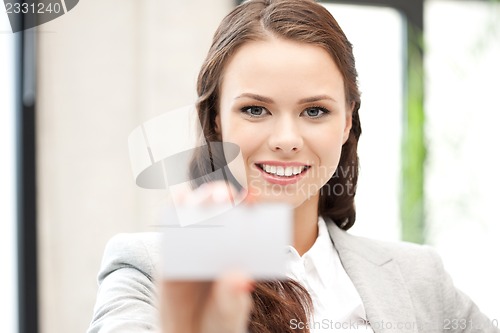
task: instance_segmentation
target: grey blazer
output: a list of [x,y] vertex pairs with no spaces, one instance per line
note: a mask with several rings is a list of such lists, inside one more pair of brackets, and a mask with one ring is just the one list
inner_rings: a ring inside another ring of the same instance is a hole
[[[358,291],[365,306],[367,317],[375,333],[398,332],[410,333],[457,332],[500,333],[497,323],[489,320],[467,296],[455,288],[449,275],[445,272],[440,258],[429,246],[406,243],[395,243],[378,241],[351,235],[337,227],[334,223],[327,221],[328,230],[345,269]],[[120,234],[111,239],[106,248],[98,276],[99,288],[92,321],[88,333],[129,332],[137,333],[150,331],[159,332],[159,324],[156,287],[154,283],[159,263],[160,233],[142,233],[140,234]]]

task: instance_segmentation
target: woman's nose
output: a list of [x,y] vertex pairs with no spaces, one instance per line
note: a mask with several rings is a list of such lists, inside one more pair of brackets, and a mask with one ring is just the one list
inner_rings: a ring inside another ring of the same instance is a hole
[[298,124],[292,119],[278,119],[272,128],[272,132],[269,137],[268,143],[271,150],[276,151],[281,151],[285,153],[297,152],[301,150],[303,146],[303,140]]

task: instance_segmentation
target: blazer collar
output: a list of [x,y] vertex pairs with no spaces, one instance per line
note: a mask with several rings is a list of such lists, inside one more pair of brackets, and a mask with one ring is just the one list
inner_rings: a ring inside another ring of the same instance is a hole
[[356,288],[363,302],[368,320],[375,333],[397,332],[414,333],[419,332],[417,326],[413,304],[406,284],[402,277],[398,263],[389,251],[375,241],[351,235],[337,226],[333,221],[325,219],[330,236],[338,253],[343,266]]

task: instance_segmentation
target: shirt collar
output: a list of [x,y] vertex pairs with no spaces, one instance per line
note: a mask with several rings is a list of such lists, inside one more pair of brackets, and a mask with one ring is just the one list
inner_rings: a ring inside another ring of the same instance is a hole
[[309,261],[312,268],[316,270],[320,281],[326,286],[328,284],[333,282],[331,278],[335,274],[335,270],[341,265],[337,252],[330,238],[327,226],[323,218],[319,216],[318,223],[318,236],[313,246],[304,255],[304,260]]
[[329,232],[325,221],[322,217],[318,217],[318,236],[311,248],[301,257],[293,246],[288,246],[288,252],[290,260],[296,263],[299,262],[306,266],[306,270],[310,273],[314,270],[320,280],[325,286],[333,281],[328,277],[333,276],[335,270],[338,265],[341,265],[337,252],[330,238]]

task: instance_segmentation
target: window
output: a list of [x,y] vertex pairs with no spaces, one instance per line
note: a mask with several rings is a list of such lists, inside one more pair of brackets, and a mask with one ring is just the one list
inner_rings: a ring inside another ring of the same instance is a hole
[[457,286],[462,289],[478,303],[481,309],[493,319],[500,315],[500,299],[492,295],[499,295],[500,266],[497,262],[496,254],[500,253],[499,235],[500,229],[497,207],[499,197],[497,192],[500,187],[500,162],[497,156],[499,137],[500,107],[496,99],[500,82],[500,3],[492,1],[449,1],[435,0],[426,2],[425,15],[426,71],[426,133],[429,143],[426,171],[425,195],[427,203],[428,238],[438,249]]
[[336,19],[353,46],[360,88],[362,95],[362,106],[360,110],[360,116],[363,132],[360,141],[358,151],[360,158],[360,172],[356,196],[357,222],[352,229],[352,233],[383,239],[396,240],[400,238],[400,202],[399,198],[401,159],[401,139],[404,97],[403,93],[404,41],[404,28],[402,15],[394,8],[378,6],[363,6],[323,3]]

